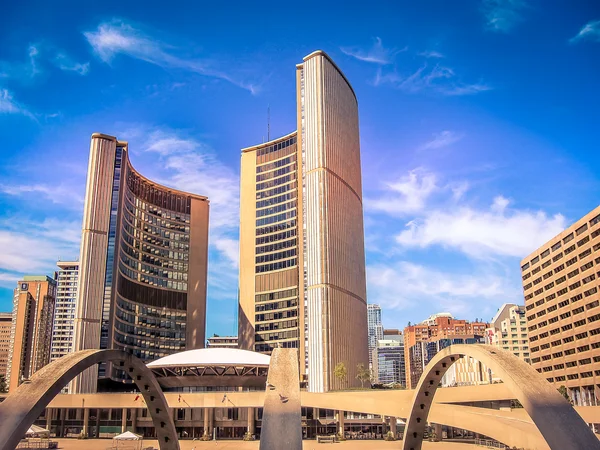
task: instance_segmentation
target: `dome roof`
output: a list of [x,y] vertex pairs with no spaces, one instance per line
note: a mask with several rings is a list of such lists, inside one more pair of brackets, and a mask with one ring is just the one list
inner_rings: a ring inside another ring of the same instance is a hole
[[263,354],[246,350],[231,348],[207,348],[203,349],[195,349],[172,354],[148,363],[147,366],[152,369],[164,367],[191,367],[214,366],[245,366],[268,367],[270,362],[270,356]]

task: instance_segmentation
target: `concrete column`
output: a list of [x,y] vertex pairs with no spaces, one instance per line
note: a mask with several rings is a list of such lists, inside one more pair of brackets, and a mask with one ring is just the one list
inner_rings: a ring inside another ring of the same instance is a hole
[[434,424],[434,430],[436,437],[436,441],[441,441],[442,439],[442,426],[443,425],[435,423],[437,424]]
[[83,413],[83,427],[82,431],[85,436],[88,436],[89,430],[88,432],[89,420],[89,408],[84,408]]
[[203,412],[204,414],[204,430],[203,435],[208,437],[212,436],[211,435],[209,428],[210,424],[210,420],[209,415],[212,410],[211,408],[207,408],[205,407]]
[[47,408],[46,411],[46,430],[47,428],[50,432],[51,430],[51,425],[52,421],[53,409],[51,408]]
[[389,417],[390,430],[392,433],[394,437],[394,439],[397,439],[397,418],[395,417]]
[[385,436],[387,433],[387,425],[386,416],[384,415],[381,416],[382,420],[382,434],[385,438]]
[[137,433],[137,420],[138,410],[137,408],[133,408],[131,411],[132,433]]
[[248,434],[252,435],[255,434],[255,411],[253,407],[249,407],[247,408],[248,418]]
[[343,438],[345,436],[344,429],[344,411],[340,410],[337,413],[337,434]]
[[60,411],[60,416],[59,435],[60,437],[64,437],[65,421],[67,409],[65,408],[61,408]]
[[121,429],[121,433],[123,433],[127,431],[127,408],[123,408],[122,411]]

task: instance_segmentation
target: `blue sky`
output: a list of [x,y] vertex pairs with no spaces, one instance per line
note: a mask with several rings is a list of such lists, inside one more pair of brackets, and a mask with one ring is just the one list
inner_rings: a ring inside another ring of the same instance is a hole
[[594,1],[488,0],[443,1],[425,0],[417,2],[300,2],[292,8],[290,3],[112,2],[8,2],[0,20],[0,310],[10,310],[14,282],[24,273],[53,273],[56,259],[77,258],[90,134],[98,131],[130,141],[131,161],[142,174],[166,184],[210,197],[211,203],[208,333],[235,333],[240,148],[259,143],[266,137],[267,105],[271,108],[271,137],[295,130],[295,65],[316,48],[327,51],[347,75],[359,98],[369,302],[382,304],[385,327],[403,327],[442,310],[466,319],[491,318],[502,302],[522,302],[519,260],[600,203],[598,132],[600,128],[600,4]]

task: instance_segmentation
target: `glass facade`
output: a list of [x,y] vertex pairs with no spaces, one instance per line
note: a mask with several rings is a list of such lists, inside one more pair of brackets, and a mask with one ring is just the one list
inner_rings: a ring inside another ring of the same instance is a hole
[[[297,173],[296,136],[256,149],[256,226],[255,273],[259,276],[268,276],[284,270],[296,268],[298,264],[297,219]],[[299,305],[297,279],[293,288],[277,289],[258,293],[255,297],[255,350],[268,353],[276,346],[299,348]]]

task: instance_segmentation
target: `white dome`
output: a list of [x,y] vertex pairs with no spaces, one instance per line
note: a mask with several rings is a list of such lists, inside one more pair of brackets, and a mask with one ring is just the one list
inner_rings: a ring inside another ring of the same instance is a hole
[[148,363],[147,366],[151,368],[170,367],[190,367],[213,366],[261,366],[268,367],[270,362],[270,356],[255,352],[240,349],[230,348],[206,348],[185,351],[173,354]]

